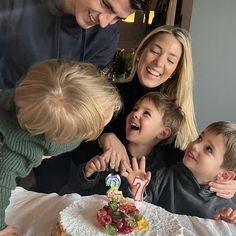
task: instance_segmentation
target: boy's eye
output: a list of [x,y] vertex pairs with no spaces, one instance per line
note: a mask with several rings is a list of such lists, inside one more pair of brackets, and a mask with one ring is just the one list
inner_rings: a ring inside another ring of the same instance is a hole
[[151,116],[150,112],[146,111],[144,111],[144,115],[149,116]]
[[200,134],[197,139],[195,140],[199,142],[202,141],[202,136]]
[[135,107],[131,110],[133,111],[137,111],[138,109],[139,108]]
[[213,151],[211,147],[209,146],[206,147],[207,152],[212,153]]

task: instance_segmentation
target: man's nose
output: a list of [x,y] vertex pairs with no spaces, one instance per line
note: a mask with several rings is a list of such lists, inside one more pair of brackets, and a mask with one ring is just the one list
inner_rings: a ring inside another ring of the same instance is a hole
[[115,14],[111,13],[101,13],[98,18],[99,18],[99,21],[100,27],[104,28],[111,24],[113,24],[117,22],[118,20]]

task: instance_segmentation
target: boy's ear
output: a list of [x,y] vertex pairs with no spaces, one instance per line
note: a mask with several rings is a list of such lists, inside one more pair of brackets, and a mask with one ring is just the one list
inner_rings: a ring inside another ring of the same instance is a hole
[[171,133],[171,129],[168,127],[164,127],[161,132],[157,135],[157,138],[161,140],[168,139],[166,138],[170,137]]
[[226,170],[222,171],[222,172],[218,174],[217,178],[218,180],[218,178],[222,180],[227,181],[235,179],[236,175],[236,173],[233,171],[227,170]]

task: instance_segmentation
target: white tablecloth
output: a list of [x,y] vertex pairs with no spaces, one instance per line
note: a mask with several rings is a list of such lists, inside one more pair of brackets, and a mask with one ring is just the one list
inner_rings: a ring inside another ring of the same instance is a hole
[[[56,223],[59,212],[74,201],[82,200],[81,196],[77,194],[70,194],[62,196],[55,194],[44,194],[27,191],[20,187],[17,187],[12,193],[9,206],[6,211],[6,223],[14,226],[20,229],[24,236],[49,236]],[[184,229],[184,235],[189,236],[236,236],[236,226],[227,223],[223,221],[216,221],[208,219],[203,219],[196,217],[192,217],[180,215],[176,215],[182,225]]]

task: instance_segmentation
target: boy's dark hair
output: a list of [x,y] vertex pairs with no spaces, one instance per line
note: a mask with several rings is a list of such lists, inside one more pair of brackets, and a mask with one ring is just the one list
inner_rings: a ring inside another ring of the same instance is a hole
[[149,4],[149,0],[130,0],[130,4],[132,9],[135,10],[139,10],[145,12],[147,9]]
[[178,132],[184,120],[184,114],[180,106],[179,106],[175,103],[175,99],[172,99],[166,95],[162,94],[158,92],[149,92],[139,99],[139,101],[148,100],[152,102],[160,113],[163,115],[162,120],[164,126],[169,127],[171,130],[171,136],[161,142],[167,144],[172,143],[175,139]]
[[211,132],[217,135],[218,135],[222,134],[224,138],[225,142],[226,152],[225,150],[224,159],[222,165],[222,167],[226,169],[226,170],[230,170],[236,172],[236,123],[231,122],[227,121],[219,121],[209,125],[206,129],[209,132]]

